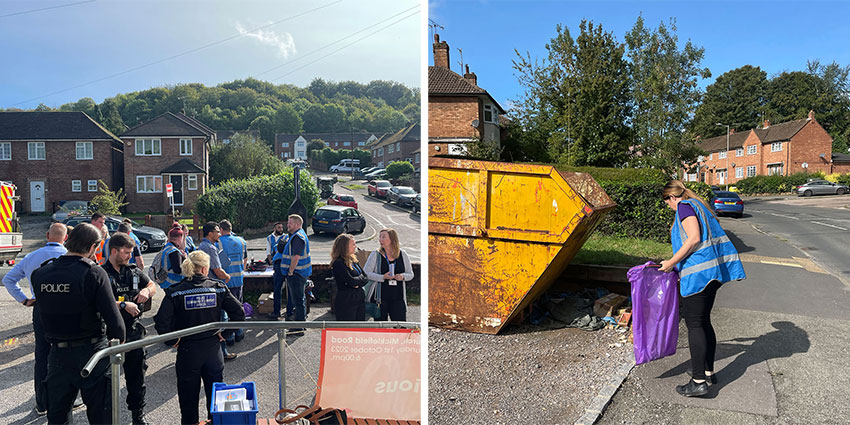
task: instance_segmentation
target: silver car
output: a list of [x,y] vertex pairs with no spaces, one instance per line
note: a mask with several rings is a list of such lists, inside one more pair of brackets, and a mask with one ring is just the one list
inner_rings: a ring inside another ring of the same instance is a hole
[[850,192],[847,186],[824,180],[812,180],[804,184],[797,186],[797,190],[798,196],[827,195],[842,195]]

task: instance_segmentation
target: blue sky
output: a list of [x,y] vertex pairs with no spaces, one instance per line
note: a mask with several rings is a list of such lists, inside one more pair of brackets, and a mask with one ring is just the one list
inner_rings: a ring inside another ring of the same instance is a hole
[[[32,108],[41,103],[54,107],[89,96],[98,102],[114,95],[158,86],[197,82],[210,86],[251,76],[278,84],[287,83],[304,87],[315,78],[337,81],[352,80],[365,83],[374,80],[391,80],[419,88],[422,67],[420,53],[423,9],[419,0],[356,0],[228,1],[216,0],[166,1],[144,0],[38,0],[16,1],[3,0],[0,4],[0,107]],[[181,54],[213,43],[217,44],[186,54]],[[132,70],[161,60],[154,65]]]
[[[850,2],[730,1],[643,1],[639,2],[605,1],[499,1],[437,0],[429,2],[429,18],[445,28],[438,30],[443,41],[447,41],[450,47],[451,69],[460,72],[460,48],[463,52],[463,60],[478,77],[478,83],[506,108],[522,93],[512,67],[515,49],[539,58],[546,57],[545,45],[555,34],[555,26],[559,23],[569,28],[573,37],[578,37],[580,21],[585,18],[601,25],[605,31],[613,32],[619,42],[624,42],[624,36],[632,27],[641,12],[648,27],[656,28],[660,22],[676,18],[679,40],[682,46],[689,39],[696,45],[706,48],[702,65],[711,69],[712,77],[701,82],[703,88],[725,72],[748,64],[758,66],[770,76],[786,71],[805,70],[807,60],[819,59],[823,63],[837,62],[842,65],[850,65]],[[429,65],[433,65],[432,38],[428,42]]]

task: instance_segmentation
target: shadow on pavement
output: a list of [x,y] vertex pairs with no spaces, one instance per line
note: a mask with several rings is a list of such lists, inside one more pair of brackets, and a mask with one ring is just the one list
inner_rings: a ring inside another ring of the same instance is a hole
[[734,232],[724,228],[724,230],[732,243],[738,251],[738,253],[743,253],[755,251],[755,248],[747,245],[737,236]]
[[[725,367],[715,372],[719,383],[709,386],[709,394],[704,398],[714,398],[726,385],[739,379],[747,370],[751,366],[773,359],[789,357],[794,354],[808,352],[811,345],[808,333],[791,322],[785,321],[772,322],[772,326],[777,330],[754,338],[734,338],[730,340],[738,343],[726,343],[718,342],[716,360],[737,356],[734,360]],[[658,378],[667,378],[683,374],[690,368],[690,360],[676,366],[661,374]],[[752,341],[749,345],[741,343]]]

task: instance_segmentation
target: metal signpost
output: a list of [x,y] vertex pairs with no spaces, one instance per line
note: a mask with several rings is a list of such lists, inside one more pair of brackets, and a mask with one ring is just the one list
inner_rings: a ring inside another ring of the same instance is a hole
[[176,220],[175,213],[175,211],[173,199],[173,184],[168,182],[165,186],[166,190],[166,195],[172,208],[172,218]]

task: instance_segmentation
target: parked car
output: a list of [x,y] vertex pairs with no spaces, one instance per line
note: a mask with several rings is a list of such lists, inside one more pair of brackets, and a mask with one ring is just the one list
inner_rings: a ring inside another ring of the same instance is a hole
[[358,210],[358,205],[355,199],[352,195],[346,195],[334,194],[328,198],[327,205],[339,205],[351,207]]
[[52,220],[56,222],[62,222],[71,216],[89,214],[89,208],[88,201],[70,200],[72,201],[60,201],[59,210],[52,215]]
[[338,234],[345,233],[361,233],[365,230],[366,222],[364,217],[355,209],[351,207],[336,205],[329,205],[318,208],[313,216],[311,225],[314,234],[319,234],[322,232],[329,232]]
[[[160,249],[166,244],[166,235],[164,231],[160,229],[143,225],[133,221],[132,224],[133,233],[140,239],[141,243],[140,250],[143,252]],[[105,224],[110,235],[116,232],[118,227],[123,221],[123,217],[111,216],[106,216]],[[67,225],[75,226],[81,223],[90,223],[91,219],[90,215],[71,216],[62,222]]]
[[361,168],[356,174],[360,176],[365,176],[373,171],[380,169],[380,167],[372,166],[368,167]]
[[850,192],[847,186],[823,180],[815,179],[817,180],[812,180],[802,185],[797,186],[797,190],[798,196],[827,195],[842,195]]
[[715,185],[711,185],[710,188],[710,190],[714,192],[722,190],[723,189],[719,186]]
[[421,194],[417,194],[412,203],[412,212],[415,213],[419,212],[421,209]]
[[396,186],[389,189],[387,193],[387,202],[394,202],[400,206],[407,206],[412,204],[414,198],[418,195],[411,187],[405,186]]
[[736,193],[729,191],[715,191],[710,201],[710,206],[716,215],[725,214],[729,214],[740,219],[743,216],[744,206],[743,200]]
[[390,188],[392,188],[392,184],[386,180],[374,180],[370,181],[367,187],[367,191],[369,195],[381,198],[385,198]]
[[381,179],[385,179],[387,177],[386,170],[382,168],[377,168],[379,169],[374,170],[368,174],[367,173],[364,177],[369,181]]

